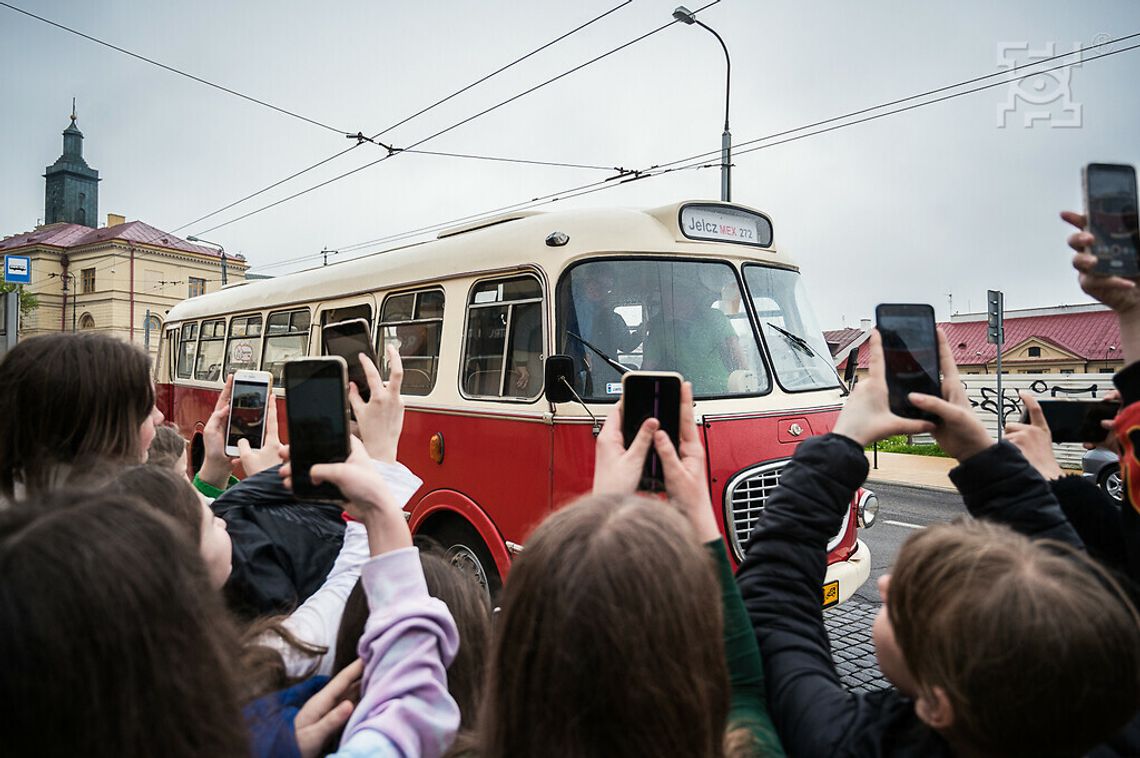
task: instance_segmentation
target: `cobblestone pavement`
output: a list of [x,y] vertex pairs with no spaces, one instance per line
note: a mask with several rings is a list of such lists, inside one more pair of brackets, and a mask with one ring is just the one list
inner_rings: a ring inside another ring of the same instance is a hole
[[876,662],[871,637],[872,624],[880,606],[855,597],[840,606],[824,612],[824,620],[831,643],[832,655],[842,681],[851,691],[870,692],[891,686],[883,677]]

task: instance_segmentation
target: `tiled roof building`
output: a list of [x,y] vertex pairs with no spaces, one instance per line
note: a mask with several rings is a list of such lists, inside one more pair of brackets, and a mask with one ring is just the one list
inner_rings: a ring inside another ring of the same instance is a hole
[[[1005,336],[1002,358],[1003,373],[1112,373],[1123,366],[1116,315],[1100,304],[1089,304],[1006,311],[1004,324]],[[996,346],[987,342],[987,319],[985,313],[956,315],[938,325],[946,334],[956,363],[963,374],[995,373],[996,368]],[[858,368],[863,373],[868,367],[868,353],[860,349]],[[842,361],[838,364],[841,371],[845,367],[847,351],[842,351]]]

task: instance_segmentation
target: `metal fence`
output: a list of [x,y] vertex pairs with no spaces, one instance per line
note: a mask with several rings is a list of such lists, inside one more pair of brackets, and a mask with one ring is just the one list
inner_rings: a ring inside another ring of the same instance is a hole
[[[1101,398],[1114,387],[1111,373],[1085,374],[1070,374],[1034,373],[1030,374],[1003,374],[1002,379],[1002,398],[998,397],[996,386],[997,374],[965,375],[961,378],[975,412],[989,431],[996,436],[1000,412],[1004,411],[1005,422],[1019,421],[1024,407],[1018,393],[1024,390],[1039,398],[1067,398],[1082,399]],[[1080,469],[1084,448],[1079,444],[1054,444],[1054,452],[1062,468]],[[918,444],[934,443],[930,435],[916,435],[914,441]]]

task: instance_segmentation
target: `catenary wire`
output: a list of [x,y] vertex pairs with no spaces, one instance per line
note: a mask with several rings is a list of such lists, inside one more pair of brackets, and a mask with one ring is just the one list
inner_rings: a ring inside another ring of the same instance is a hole
[[[633,1],[626,1],[504,65],[492,72],[483,76],[373,135],[367,141],[373,141],[389,131],[429,111],[522,62],[608,16]],[[178,227],[173,231],[178,231],[212,217],[248,200],[260,195],[313,170],[359,147],[363,141],[318,162],[293,173],[288,176],[194,220]]]
[[[479,112],[415,142],[399,151],[390,151],[381,157],[324,181],[202,231],[198,234],[205,234],[253,216],[381,163],[396,155],[419,146],[553,83],[590,65],[631,46],[677,23],[675,19],[623,44],[529,88]],[[720,2],[720,0],[714,0],[693,12],[698,13]]]
[[[667,163],[658,164],[643,171],[638,171],[619,181],[603,180],[479,213],[356,244],[341,246],[338,252],[349,252],[371,246],[399,240],[481,218],[490,218],[500,214],[538,205],[588,194],[632,181],[659,176],[671,172],[712,167],[718,164],[702,162],[677,165],[696,158],[718,155],[718,150]],[[1042,74],[1140,48],[1140,44],[1098,54],[1080,61],[1067,63],[1041,70],[1036,69],[1025,74],[882,113],[792,137],[788,139],[739,151],[737,156],[866,122],[1001,86]],[[753,144],[785,134],[789,134],[846,117],[840,116],[742,143]],[[1140,36],[1136,33],[1066,54],[1071,55]],[[263,270],[315,257],[308,255],[258,268]],[[964,84],[988,79],[992,75],[966,80]],[[923,95],[916,95],[891,102],[896,103],[909,101]],[[924,94],[942,92],[955,86],[933,89]],[[1006,74],[1028,67],[1018,66],[999,73]],[[876,108],[865,108],[847,115],[865,113]],[[1055,56],[1036,63],[1052,60],[1066,56]]]
[[221,85],[134,52],[11,4],[0,0],[0,5],[9,9],[139,60],[213,88],[265,107],[282,114],[339,134],[347,133],[330,125]]

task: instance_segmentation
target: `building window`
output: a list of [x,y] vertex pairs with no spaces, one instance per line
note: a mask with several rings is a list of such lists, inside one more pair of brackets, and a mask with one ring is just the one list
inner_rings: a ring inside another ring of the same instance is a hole
[[1027,356],[1033,358],[1037,358],[1041,357],[1041,347],[1029,347],[1027,350]]
[[205,285],[207,281],[203,278],[189,277],[188,280],[188,297],[195,297],[205,294],[206,289]]
[[1060,372],[1062,374],[1074,374],[1076,370],[1072,369],[1061,369]]
[[85,313],[79,318],[78,326],[80,330],[89,330],[94,329],[95,325],[94,319],[89,313]]
[[379,349],[382,374],[386,380],[389,372],[385,346],[392,343],[397,347],[404,369],[402,393],[414,395],[427,395],[432,389],[436,379],[440,349],[440,337],[444,304],[444,293],[438,289],[389,296],[384,302],[379,329],[381,343]]
[[88,268],[81,271],[81,279],[82,293],[86,294],[94,292],[96,287],[96,268]]

